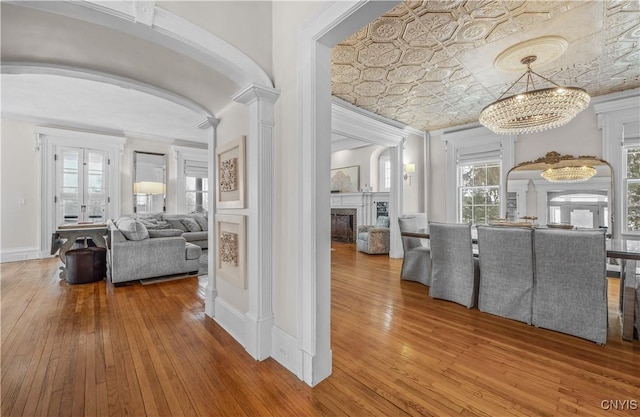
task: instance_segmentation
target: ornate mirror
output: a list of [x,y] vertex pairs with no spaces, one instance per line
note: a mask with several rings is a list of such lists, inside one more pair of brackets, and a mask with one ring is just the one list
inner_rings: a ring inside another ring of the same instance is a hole
[[611,166],[607,161],[591,156],[562,155],[553,151],[538,159],[521,163],[510,170],[507,175],[506,200],[505,212],[507,221],[532,220],[540,224],[552,227],[607,228],[611,234],[613,230],[613,206],[614,202],[613,171]]
[[166,156],[162,154],[139,152],[134,152],[134,171],[133,175],[134,181],[133,187],[134,197],[134,212],[138,213],[165,212],[166,176]]

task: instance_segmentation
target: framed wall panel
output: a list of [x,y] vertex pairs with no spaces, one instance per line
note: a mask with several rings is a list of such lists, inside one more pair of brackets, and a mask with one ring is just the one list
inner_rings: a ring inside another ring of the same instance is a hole
[[245,216],[239,215],[216,214],[215,218],[216,224],[216,275],[241,288],[246,288],[246,237]]
[[218,209],[239,208],[245,208],[245,137],[242,136],[230,142],[216,147],[216,203]]

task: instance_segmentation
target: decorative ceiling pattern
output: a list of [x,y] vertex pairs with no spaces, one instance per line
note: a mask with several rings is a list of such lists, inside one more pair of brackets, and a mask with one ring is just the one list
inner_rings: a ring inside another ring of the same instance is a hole
[[[526,70],[524,64],[519,72],[505,73],[494,67],[494,59],[509,47],[527,40],[549,35],[558,36],[568,41],[567,52],[553,62],[531,67],[538,73],[560,85],[584,88],[592,97],[640,87],[640,1],[476,1],[453,0],[445,1],[410,1],[406,0],[332,48],[332,94],[354,105],[421,130],[435,130],[477,121],[482,109],[500,97]],[[536,84],[535,88],[552,87],[549,83]],[[516,92],[525,90],[525,84],[514,87]]]

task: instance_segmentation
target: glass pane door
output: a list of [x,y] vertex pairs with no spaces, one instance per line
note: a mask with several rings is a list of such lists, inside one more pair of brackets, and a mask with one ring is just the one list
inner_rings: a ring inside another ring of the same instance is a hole
[[83,181],[82,169],[83,159],[83,150],[74,148],[62,148],[59,153],[57,182],[58,194],[58,213],[57,218],[59,224],[70,223],[75,223],[82,220],[81,213]]
[[93,150],[85,150],[85,168],[86,182],[87,186],[85,190],[85,208],[84,217],[86,221],[91,221],[103,224],[106,220],[105,215],[107,200],[107,190],[106,186],[107,172],[107,157],[106,152]]
[[59,148],[58,157],[56,184],[58,201],[56,218],[58,224],[83,222],[90,221],[101,223],[106,220],[107,192],[107,152],[78,148]]

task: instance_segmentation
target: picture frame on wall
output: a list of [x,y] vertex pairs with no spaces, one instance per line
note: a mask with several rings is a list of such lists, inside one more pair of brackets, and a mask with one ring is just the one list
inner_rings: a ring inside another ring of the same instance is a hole
[[245,216],[240,215],[222,214],[216,214],[215,218],[216,226],[216,275],[236,286],[246,290],[246,235]]
[[220,146],[216,147],[216,207],[220,209],[241,208],[245,208],[245,194],[246,190],[245,175],[246,139],[244,135],[240,137]]
[[359,177],[360,165],[352,166],[331,169],[331,193],[357,192],[360,190],[360,184]]

